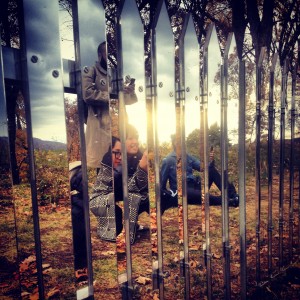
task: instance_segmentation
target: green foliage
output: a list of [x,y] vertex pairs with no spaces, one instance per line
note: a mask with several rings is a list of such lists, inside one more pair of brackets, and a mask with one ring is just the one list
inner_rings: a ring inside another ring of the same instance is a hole
[[189,134],[187,138],[186,143],[187,152],[196,157],[200,158],[199,152],[200,154],[200,142],[199,144],[200,138],[200,131],[199,129],[195,129],[194,131]]
[[[202,145],[200,145],[200,129],[196,129],[188,135],[186,142],[187,151],[192,155],[198,158],[200,157],[199,152],[200,154],[200,147],[202,147]],[[208,143],[209,147],[213,146],[215,151],[215,154],[219,154],[220,148],[221,134],[220,127],[216,122],[209,127],[208,132]]]
[[36,172],[37,184],[38,198],[41,204],[45,204],[54,203],[58,204],[59,200],[69,198],[69,188],[68,171],[67,156],[67,152],[63,150],[35,150],[36,166]]
[[161,159],[161,160],[166,157],[169,153],[173,151],[173,148],[171,144],[171,140],[168,144],[168,142],[165,142],[160,145],[159,152]]

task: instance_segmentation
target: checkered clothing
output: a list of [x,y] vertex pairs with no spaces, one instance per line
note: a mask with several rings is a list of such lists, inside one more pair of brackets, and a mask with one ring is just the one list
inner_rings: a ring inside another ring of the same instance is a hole
[[[93,191],[93,192],[90,198],[90,208],[92,212],[98,219],[98,223],[97,232],[100,238],[110,241],[115,241],[116,237],[115,208],[114,189],[113,191],[112,177],[113,171],[111,167],[103,164],[101,165]],[[147,173],[138,167],[135,173],[128,181],[128,201],[129,205],[130,231],[130,241],[133,245],[135,239],[136,227],[138,216],[138,212],[141,201],[147,201],[148,193],[148,186]]]

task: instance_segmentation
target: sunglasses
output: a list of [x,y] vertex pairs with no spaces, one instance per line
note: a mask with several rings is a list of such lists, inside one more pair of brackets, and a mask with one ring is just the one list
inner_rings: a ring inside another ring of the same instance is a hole
[[117,159],[121,158],[122,153],[118,151],[112,151],[113,155],[114,154]]

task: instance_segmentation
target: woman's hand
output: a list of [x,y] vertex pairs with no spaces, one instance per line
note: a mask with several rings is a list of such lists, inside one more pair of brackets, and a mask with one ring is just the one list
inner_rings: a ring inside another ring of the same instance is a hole
[[147,148],[144,152],[142,157],[139,163],[139,167],[145,171],[146,172],[147,172],[148,160],[148,153]]

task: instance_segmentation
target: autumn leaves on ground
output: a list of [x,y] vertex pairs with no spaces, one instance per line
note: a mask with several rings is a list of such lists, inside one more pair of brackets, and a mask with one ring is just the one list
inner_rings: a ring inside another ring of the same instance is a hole
[[[163,279],[165,299],[184,299],[184,270],[189,270],[190,294],[192,299],[205,299],[207,271],[205,264],[203,247],[208,245],[205,234],[204,206],[188,206],[189,261],[187,269],[182,259],[184,251],[183,234],[182,209],[173,208],[166,211],[162,219],[162,229],[163,273],[159,274]],[[12,294],[17,295],[19,291],[18,279],[21,278],[21,290],[23,299],[38,299],[36,261],[34,249],[33,220],[31,210],[31,200],[30,185],[22,184],[13,188],[18,241],[16,245],[13,227],[14,223],[12,206],[3,206],[0,211],[1,219],[5,220],[6,228],[1,228],[1,244],[7,245],[7,253],[1,253],[1,262],[6,264],[10,274],[1,274],[1,289],[8,299],[13,299]],[[76,299],[76,290],[85,286],[84,284],[78,285],[75,281],[73,265],[71,210],[69,198],[65,197],[54,201],[49,201],[39,208],[41,242],[43,262],[43,276],[45,287],[46,299]],[[150,228],[148,231],[138,232],[136,242],[131,248],[133,285],[135,299],[159,299],[158,295],[157,276],[153,276],[159,260],[157,240],[158,234],[155,208],[152,206],[150,216],[144,212],[140,217],[139,223]],[[118,289],[118,275],[121,281],[127,268],[125,246],[123,236],[119,236],[117,244],[101,241],[96,234],[96,219],[91,214],[91,233],[95,295],[96,299],[121,299],[121,293]],[[222,216],[221,207],[210,207],[210,219],[209,217],[212,286],[213,299],[223,299],[224,293],[222,227]],[[249,298],[256,293],[255,287],[256,263],[256,242],[257,210],[255,198],[255,177],[248,177],[246,186],[247,204],[246,214],[247,218],[246,230],[247,276]],[[229,208],[231,292],[232,299],[240,299],[240,233],[239,208]],[[260,235],[260,251],[261,281],[267,279],[268,263],[268,217],[268,200],[267,185],[262,183],[262,192]],[[266,284],[264,289],[270,294],[262,299],[297,299],[299,295],[299,283],[280,280],[277,285]],[[272,268],[274,273],[279,269],[278,250],[279,241],[278,220],[279,205],[278,200],[278,176],[274,178],[273,199]],[[284,264],[288,265],[289,245],[289,204],[288,197],[289,189],[288,176],[285,193],[283,238]],[[296,200],[293,223],[293,247],[294,259],[298,258],[299,240],[298,235],[299,205]],[[58,198],[68,188],[67,183],[63,186],[64,178],[56,178]],[[15,247],[18,246],[19,266],[13,263],[17,255]],[[297,171],[295,181],[295,192],[299,182]],[[61,177],[67,176],[67,172],[60,171]],[[300,198],[295,193],[295,200]]]

